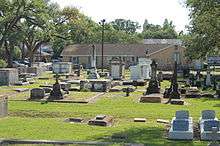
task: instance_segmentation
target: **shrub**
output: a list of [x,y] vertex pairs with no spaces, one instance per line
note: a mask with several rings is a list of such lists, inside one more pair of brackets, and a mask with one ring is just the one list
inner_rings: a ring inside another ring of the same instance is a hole
[[4,68],[8,65],[7,64],[4,60],[0,59],[0,68]]

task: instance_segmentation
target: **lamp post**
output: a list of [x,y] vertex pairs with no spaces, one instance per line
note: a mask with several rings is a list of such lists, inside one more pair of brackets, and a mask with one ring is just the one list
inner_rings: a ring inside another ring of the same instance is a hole
[[103,53],[104,45],[104,29],[105,23],[105,19],[102,19],[104,20],[100,20],[102,21],[98,23],[102,26],[102,37],[101,35],[102,39],[101,41],[102,41],[101,49],[102,53],[101,51],[102,58],[101,56],[102,60],[101,58],[102,62],[101,60],[102,70],[103,73],[104,69],[104,61],[103,63],[104,59],[104,51]]

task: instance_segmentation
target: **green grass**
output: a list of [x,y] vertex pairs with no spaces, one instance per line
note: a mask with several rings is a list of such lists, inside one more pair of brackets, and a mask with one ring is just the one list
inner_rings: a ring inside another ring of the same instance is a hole
[[[9,116],[5,118],[0,118],[0,138],[27,139],[70,140],[90,141],[88,140],[111,142],[141,143],[152,146],[206,146],[208,142],[196,141],[171,141],[166,139],[166,129],[165,125],[156,123],[157,118],[169,120],[175,115],[175,110],[189,110],[190,114],[193,118],[194,122],[197,122],[200,116],[202,110],[209,109],[215,110],[218,113],[220,113],[220,108],[219,100],[202,98],[204,99],[185,99],[187,105],[182,106],[178,105],[170,105],[155,103],[154,104],[148,103],[139,103],[138,100],[143,93],[142,91],[136,91],[131,93],[129,97],[125,97],[125,93],[121,92],[111,92],[107,93],[94,103],[87,104],[65,103],[55,103],[51,102],[42,104],[38,102],[16,101],[9,101]],[[109,115],[114,117],[114,122],[113,126],[109,127],[90,126],[85,123],[77,124],[78,123],[72,124],[64,122],[65,119],[71,117],[79,117],[83,118],[87,121],[99,114]],[[93,92],[71,92],[70,95],[73,99],[86,99],[97,94]],[[112,135],[119,135],[126,135],[129,139],[123,140],[110,139]],[[30,95],[27,91],[26,93],[20,93],[10,98],[12,99],[20,99]],[[144,118],[148,119],[146,123],[134,123],[132,119],[136,117]],[[165,81],[160,84],[163,89],[170,86],[170,82]],[[3,91],[11,92],[13,87],[1,87],[0,90]],[[38,84],[33,86],[45,83],[46,80],[37,80]],[[137,87],[141,90],[147,87]],[[49,78],[52,74],[46,73]],[[48,82],[54,82],[51,78]]]
[[[42,139],[65,140],[82,140],[113,141],[110,137],[116,134],[124,134],[128,136],[127,141],[115,141],[117,142],[124,142],[141,143],[158,146],[167,145],[187,145],[191,146],[196,145],[207,145],[207,142],[193,141],[195,142],[169,141],[164,137],[165,131],[165,126],[162,124],[157,124],[155,119],[160,118],[170,120],[174,115],[176,110],[186,109],[190,111],[190,114],[196,123],[202,110],[207,109],[213,109],[218,113],[220,112],[219,105],[220,107],[219,100],[197,99],[187,99],[186,101],[188,105],[181,106],[160,104],[138,103],[138,98],[142,94],[139,92],[133,92],[130,97],[125,97],[123,93],[108,93],[94,104],[75,104],[53,103],[42,104],[35,102],[31,102],[9,101],[9,111],[10,113],[8,118],[4,118],[0,120],[0,138],[7,138],[30,139]],[[88,120],[99,114],[104,114],[114,116],[114,125],[111,127],[107,127],[89,126],[85,123],[81,124],[71,124],[63,122],[65,118],[72,117],[81,117]],[[147,123],[135,123],[131,120],[136,117],[143,117],[147,118]]]

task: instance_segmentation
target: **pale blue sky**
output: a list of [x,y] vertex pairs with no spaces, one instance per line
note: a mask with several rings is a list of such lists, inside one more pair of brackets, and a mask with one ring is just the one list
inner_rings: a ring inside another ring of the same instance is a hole
[[149,23],[158,24],[163,24],[164,19],[167,18],[170,20],[172,20],[178,31],[185,30],[185,26],[189,23],[188,11],[183,5],[184,0],[51,0],[52,2],[56,2],[62,7],[67,6],[71,6],[79,8],[81,12],[90,17],[95,21],[97,22],[104,18],[105,19],[109,22],[117,18],[132,19],[130,20],[137,21],[142,25],[145,19],[149,19],[148,20]]

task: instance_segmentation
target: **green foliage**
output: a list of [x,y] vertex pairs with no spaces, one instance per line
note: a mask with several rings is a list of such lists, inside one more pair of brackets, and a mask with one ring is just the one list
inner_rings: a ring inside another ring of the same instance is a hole
[[8,65],[7,64],[3,59],[0,59],[0,68],[4,68]]
[[186,3],[187,8],[189,8],[190,12],[190,17],[191,19],[190,26],[188,26],[189,32],[188,36],[185,36],[184,42],[188,49],[188,54],[189,58],[205,58],[207,54],[208,55],[214,55],[220,54],[219,50],[220,46],[220,4],[219,0],[208,0],[210,1],[202,0],[187,0]]
[[116,19],[113,21],[109,23],[113,26],[113,28],[118,31],[123,31],[129,34],[132,34],[136,32],[140,27],[139,23],[137,22],[135,22],[130,20],[120,19]]
[[147,20],[146,19],[143,25],[142,37],[146,39],[176,39],[178,35],[176,31],[175,32],[175,27],[172,22],[171,20],[169,23],[168,19],[165,19],[164,22],[163,26],[151,24],[147,22],[149,21]]

